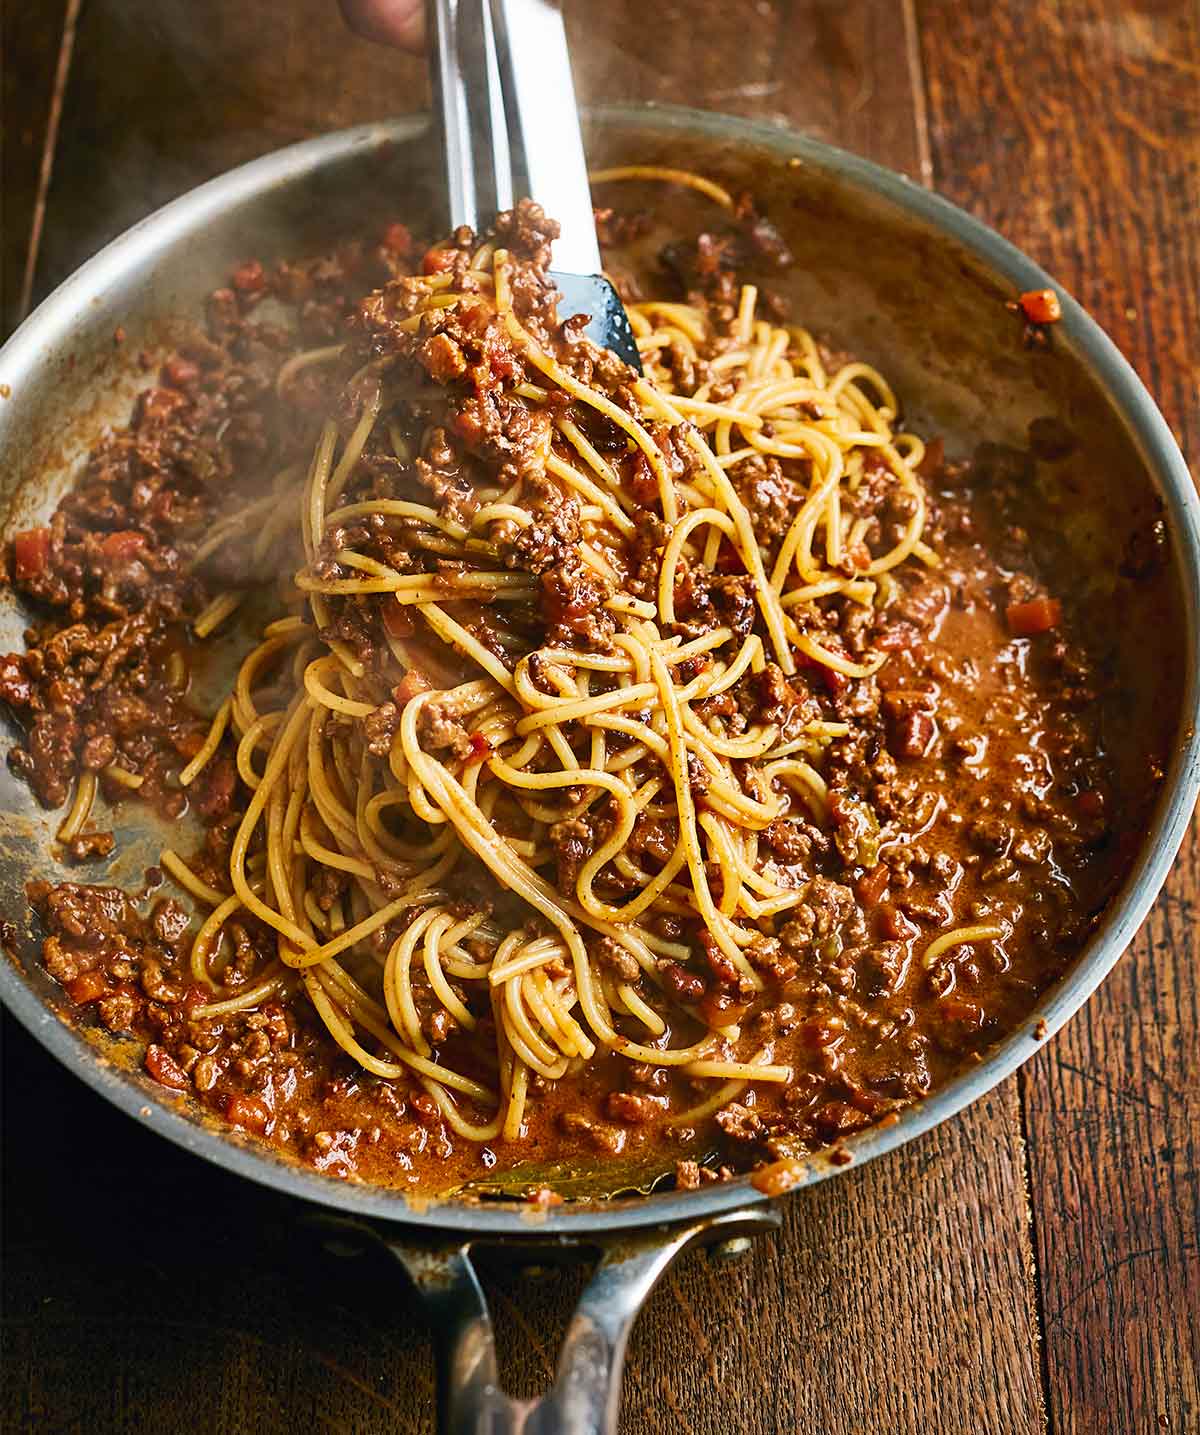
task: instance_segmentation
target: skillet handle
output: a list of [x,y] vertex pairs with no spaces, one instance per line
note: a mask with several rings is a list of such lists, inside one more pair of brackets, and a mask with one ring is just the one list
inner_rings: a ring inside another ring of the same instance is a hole
[[[406,1270],[426,1302],[438,1342],[440,1435],[616,1435],[624,1356],[630,1332],[643,1303],[677,1256],[693,1244],[723,1242],[777,1227],[780,1213],[769,1207],[756,1207],[680,1225],[598,1238],[602,1257],[576,1308],[565,1339],[553,1387],[537,1400],[514,1400],[499,1388],[493,1330],[480,1284],[471,1260],[471,1242],[433,1247],[408,1240],[384,1239],[388,1249]],[[524,1248],[531,1258],[537,1249]]]

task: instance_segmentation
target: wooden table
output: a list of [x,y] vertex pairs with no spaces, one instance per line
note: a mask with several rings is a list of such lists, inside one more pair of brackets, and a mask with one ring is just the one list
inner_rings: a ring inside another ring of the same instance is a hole
[[[1053,1043],[983,1102],[902,1151],[786,1204],[784,1229],[731,1267],[689,1257],[656,1293],[632,1340],[623,1419],[628,1432],[1009,1435],[1200,1430],[1200,1083],[1200,980],[1196,968],[1200,843],[1194,832],[1145,929],[1104,989]],[[784,121],[909,172],[993,224],[1043,263],[1098,317],[1149,384],[1186,449],[1200,446],[1200,13],[1196,0],[671,0],[577,0],[569,8],[584,97],[676,101]],[[5,1430],[186,1432],[425,1431],[432,1427],[432,1364],[422,1320],[385,1271],[346,1272],[306,1257],[281,1199],[239,1183],[150,1137],[87,1093],[9,1022],[5,1028]],[[3,308],[8,322],[108,238],[174,194],[250,156],[322,130],[423,105],[422,65],[346,37],[328,0],[11,0],[5,11]],[[549,1373],[571,1286],[496,1273],[490,1288],[516,1389],[535,1389]]]

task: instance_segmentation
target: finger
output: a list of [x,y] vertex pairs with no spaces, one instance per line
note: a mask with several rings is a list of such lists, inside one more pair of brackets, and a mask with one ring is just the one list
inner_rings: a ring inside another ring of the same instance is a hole
[[424,47],[424,6],[421,0],[338,0],[343,16],[352,30],[366,38],[417,53],[422,52]]

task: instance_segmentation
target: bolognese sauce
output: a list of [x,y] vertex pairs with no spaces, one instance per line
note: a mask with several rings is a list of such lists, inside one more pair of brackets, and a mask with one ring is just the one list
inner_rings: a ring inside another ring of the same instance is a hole
[[[983,443],[960,459],[901,430],[899,403],[876,372],[790,324],[783,301],[744,274],[787,270],[787,246],[749,200],[729,200],[721,225],[665,248],[655,273],[623,284],[647,371],[642,379],[558,320],[546,271],[555,226],[527,202],[479,238],[464,231],[422,250],[405,224],[313,264],[242,263],[210,299],[205,330],[164,360],[122,430],[103,439],[47,525],[14,536],[8,578],[35,615],[25,651],[0,659],[0,692],[25,732],[9,759],[45,807],[64,807],[63,852],[83,865],[112,851],[96,807],[143,801],[203,829],[197,850],[167,853],[137,893],[86,881],[30,888],[44,930],[43,961],[80,1019],[138,1041],[153,1080],[321,1171],[396,1186],[439,1191],[505,1172],[650,1162],[685,1187],[828,1146],[923,1097],[1021,1021],[1079,951],[1121,874],[1109,820],[1113,791],[1100,722],[1104,683],[1080,641],[1071,593],[1047,582],[1029,455]],[[251,594],[274,615],[215,716],[188,694],[206,640]],[[600,213],[610,252],[645,229],[638,216]]]

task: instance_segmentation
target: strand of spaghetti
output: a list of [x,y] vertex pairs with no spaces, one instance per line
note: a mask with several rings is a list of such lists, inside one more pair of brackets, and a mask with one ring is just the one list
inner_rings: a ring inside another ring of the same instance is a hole
[[57,832],[57,840],[62,843],[67,843],[76,838],[89,817],[96,796],[97,782],[95,774],[90,771],[84,771],[78,778],[72,803]]
[[957,946],[992,940],[1000,940],[1008,936],[1006,927],[996,924],[980,924],[978,925],[961,927],[943,934],[932,941],[926,949],[922,958],[922,967],[927,970],[932,969],[941,955]]
[[245,592],[228,592],[217,595],[193,621],[193,631],[196,637],[201,640],[207,637],[239,608],[245,597]]
[[[630,1041],[617,1033],[603,1013],[598,1002],[586,949],[578,930],[558,896],[539,874],[517,858],[451,774],[421,751],[417,736],[417,720],[428,694],[419,695],[407,704],[401,716],[400,736],[408,762],[455,827],[465,845],[479,857],[507,888],[546,918],[562,935],[572,960],[581,1005],[589,1025],[599,1039],[631,1060],[674,1065],[691,1059],[708,1045],[708,1037],[688,1048],[665,1051]],[[628,945],[631,936],[608,924],[593,923],[597,930]]]
[[193,978],[217,991],[217,984],[212,978],[209,965],[210,949],[226,920],[243,905],[239,896],[233,894],[217,904],[202,924],[193,941],[190,954],[190,964]]
[[584,475],[551,452],[546,459],[547,470],[564,481],[569,487],[583,494],[599,507],[616,529],[628,537],[636,532],[636,525],[610,494],[606,493]]
[[865,663],[856,663],[820,645],[808,633],[798,633],[794,640],[794,645],[810,659],[846,676],[856,678],[870,677],[881,669],[887,660],[885,654],[876,653]]
[[276,377],[276,391],[281,395],[294,377],[305,368],[337,358],[342,354],[343,348],[342,344],[338,344],[303,351],[285,362],[280,368]]
[[308,665],[304,673],[304,686],[314,704],[351,717],[367,717],[375,710],[375,704],[361,702],[349,699],[332,691],[322,680],[322,676],[329,668],[330,658],[318,658]]
[[571,1013],[573,993],[565,979],[557,985],[547,976],[544,969],[536,969],[530,975],[529,980],[540,992],[553,1018],[560,1030],[573,1046],[577,1056],[585,1062],[594,1056],[596,1048]]
[[739,551],[755,586],[755,594],[779,664],[786,676],[795,672],[795,665],[784,633],[783,616],[776,590],[767,580],[760,548],[745,506],[733,487],[728,477],[698,433],[689,427],[687,441],[711,477],[715,491],[736,525]]
[[504,664],[435,603],[422,603],[418,610],[424,619],[443,642],[456,651],[470,658],[490,676],[506,692],[513,694],[513,679]]
[[245,874],[245,864],[251,839],[264,813],[271,791],[287,764],[291,748],[308,724],[311,711],[311,700],[305,697],[296,700],[280,733],[274,741],[262,779],[254,792],[235,836],[230,859],[230,873],[234,890],[246,907],[299,949],[306,950],[315,944],[311,936],[293,922],[271,908],[253,892]]
[[440,942],[454,922],[453,915],[445,914],[436,919],[426,930],[424,944],[424,964],[431,987],[443,1006],[465,1030],[473,1030],[476,1025],[475,1018],[451,988],[441,968],[439,949]]
[[202,745],[195,755],[181,771],[179,775],[180,786],[187,788],[216,753],[229,722],[232,708],[232,699],[228,698],[218,708]]
[[407,930],[390,947],[384,966],[383,989],[390,1020],[397,1031],[406,1035],[412,1048],[421,1055],[429,1055],[431,1049],[424,1035],[412,988],[411,967],[416,945],[431,922],[437,918],[439,908],[433,906],[417,915]]
[[732,518],[712,508],[703,508],[691,511],[675,525],[663,553],[658,579],[658,608],[662,623],[672,624],[676,622],[675,608],[676,570],[685,542],[698,527],[709,525],[732,540],[737,538],[737,529]]
[[625,490],[618,475],[608,460],[603,457],[577,425],[568,417],[560,415],[556,419],[556,427],[588,465],[604,482],[615,500],[626,507],[633,507],[633,499]]
[[654,684],[635,684],[627,687],[614,689],[610,692],[593,695],[575,702],[563,702],[534,711],[521,718],[514,727],[520,737],[549,726],[577,720],[584,720],[595,714],[621,708],[637,708],[648,699],[655,696]]
[[505,1027],[508,1039],[523,1061],[540,1075],[551,1080],[556,1079],[566,1070],[566,1061],[570,1053],[562,1053],[549,1045],[535,1029],[525,1008],[524,976],[507,981],[503,989]]
[[269,999],[277,995],[283,984],[281,969],[263,977],[258,983],[239,992],[236,996],[220,1001],[199,1005],[192,1010],[196,1020],[208,1020],[232,1014],[236,1012],[253,1010]]
[[[396,1056],[402,1065],[381,1060],[365,1050],[356,1039],[345,1015],[339,1011],[322,986],[325,971],[317,969],[305,974],[304,981],[310,997],[337,1040],[362,1066],[378,1075],[391,1078],[404,1074],[405,1067],[417,1072],[436,1086],[448,1086],[486,1104],[497,1104],[495,1095],[482,1085],[448,1068],[438,1065],[403,1046],[381,1022],[366,1011],[355,1012],[355,1019],[377,1040]],[[498,1128],[487,1127],[493,1137]]]
[[415,520],[444,532],[451,537],[463,541],[469,537],[469,530],[456,520],[442,517],[437,510],[429,506],[409,501],[384,498],[378,498],[344,505],[328,513],[325,519],[326,530],[341,526],[356,518],[378,514],[383,516]]
[[686,1065],[683,1069],[689,1077],[740,1078],[748,1080],[787,1084],[792,1080],[792,1067],[787,1065],[760,1065],[744,1062],[700,1059]]
[[536,969],[517,982],[509,983],[509,990],[519,991],[521,1003],[531,1017],[535,1019],[548,1044],[552,1043],[560,1054],[559,1060],[565,1058],[568,1062],[581,1053],[567,1028],[558,1019],[550,987],[537,979],[542,975],[541,969]]
[[593,185],[625,180],[646,180],[667,182],[694,189],[705,195],[727,210],[734,210],[734,200],[727,190],[713,181],[689,171],[670,167],[647,165],[625,165],[589,171],[589,180]]
[[143,786],[145,779],[143,775],[132,772],[128,769],[116,763],[111,763],[102,770],[102,776],[119,786],[135,792]]
[[221,892],[199,877],[172,848],[165,848],[160,853],[158,863],[181,887],[198,900],[211,907],[219,907],[227,898],[227,894]]
[[709,889],[703,856],[699,848],[694,800],[692,794],[682,722],[669,672],[661,656],[656,652],[650,652],[650,663],[665,716],[670,754],[670,774],[675,787],[680,835],[685,851],[697,907],[716,943],[757,991],[761,988],[761,980],[753,970],[730,934],[727,924],[713,902]]
[[618,985],[617,991],[627,1011],[644,1025],[654,1037],[661,1037],[668,1027],[662,1016],[644,1000],[636,988],[627,982]]
[[299,828],[301,848],[310,859],[322,865],[373,881],[375,877],[375,869],[370,863],[331,849],[319,841],[312,829],[312,810],[309,806],[302,812]]

